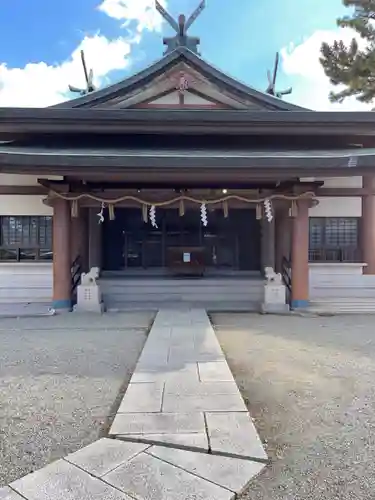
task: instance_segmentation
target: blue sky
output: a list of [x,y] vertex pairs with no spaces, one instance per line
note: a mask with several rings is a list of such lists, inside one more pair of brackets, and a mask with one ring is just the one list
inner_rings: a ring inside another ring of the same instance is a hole
[[[85,38],[88,62],[98,72],[102,82],[116,81],[150,64],[163,55],[162,35],[158,29],[159,17],[154,13],[151,21],[146,9],[154,0],[66,0],[59,2],[52,0],[0,0],[0,105],[18,105],[17,91],[19,95],[19,105],[29,105],[34,91],[35,105],[44,105],[42,93],[48,94],[48,99],[53,99],[52,91],[59,93],[69,83],[78,83],[81,76],[77,56],[77,50]],[[207,0],[207,8],[191,29],[191,33],[200,36],[202,57],[228,73],[257,88],[263,89],[267,86],[266,69],[272,67],[276,51],[283,49],[283,63],[279,80],[280,86],[293,85],[296,95],[289,100],[308,99],[311,75],[306,78],[298,61],[304,60],[305,72],[309,73],[309,57],[317,58],[321,38],[337,35],[336,18],[346,11],[341,0],[235,0],[231,2],[220,0]],[[167,9],[176,17],[180,12],[189,13],[197,6],[200,0],[168,0]],[[59,82],[59,78],[72,78],[77,81]],[[169,33],[168,26],[162,25],[163,34]],[[148,28],[144,28],[143,23],[148,18]],[[74,66],[71,58],[75,51]],[[117,43],[115,53],[113,42]],[[91,41],[96,37],[96,45]],[[111,67],[112,58],[116,59]]]

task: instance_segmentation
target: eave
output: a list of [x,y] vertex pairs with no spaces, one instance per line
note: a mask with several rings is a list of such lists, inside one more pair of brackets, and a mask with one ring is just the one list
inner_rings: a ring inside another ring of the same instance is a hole
[[294,177],[302,177],[340,175],[362,175],[375,169],[375,148],[369,149],[320,150],[312,151],[284,150],[274,151],[218,149],[214,150],[168,149],[106,149],[102,148],[90,149],[63,149],[2,146],[0,150],[0,172],[9,173],[27,173],[65,175],[99,176],[104,179],[109,175],[116,174],[126,176],[130,182],[131,178],[157,179],[164,175],[168,177],[176,175],[198,178],[203,174],[212,179],[220,175],[233,180],[238,176],[243,179],[259,178],[270,179],[284,179]]
[[69,109],[51,108],[0,108],[0,140],[9,140],[31,134],[78,134],[82,133],[103,134],[125,133],[130,134],[168,134],[173,133],[184,134],[251,135],[269,134],[288,135],[316,135],[325,136],[330,135],[375,136],[375,114],[371,112],[322,112],[300,111],[257,112],[241,110],[182,110],[136,109],[114,110],[73,108]]

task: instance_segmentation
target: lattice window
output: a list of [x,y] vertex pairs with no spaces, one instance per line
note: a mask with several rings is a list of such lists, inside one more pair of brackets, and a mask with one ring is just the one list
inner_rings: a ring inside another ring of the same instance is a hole
[[52,260],[52,216],[2,216],[0,219],[0,260],[10,260],[14,261],[31,260]]
[[359,218],[351,218],[337,217],[335,218],[325,217],[320,218],[310,218],[309,249],[310,260],[315,261],[335,261],[340,262],[345,261],[347,262],[360,260],[360,254],[358,242],[359,240]]

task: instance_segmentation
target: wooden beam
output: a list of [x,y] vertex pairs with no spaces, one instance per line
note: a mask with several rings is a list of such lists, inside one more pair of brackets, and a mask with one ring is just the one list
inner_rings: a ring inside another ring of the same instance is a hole
[[48,189],[43,186],[38,185],[34,186],[30,185],[31,186],[13,185],[0,185],[0,195],[43,195],[48,193]]

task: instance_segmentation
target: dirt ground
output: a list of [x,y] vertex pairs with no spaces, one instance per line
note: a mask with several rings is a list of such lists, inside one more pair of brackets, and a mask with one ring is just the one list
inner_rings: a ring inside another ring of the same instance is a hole
[[140,313],[109,314],[97,317],[75,314],[36,318],[0,319],[0,487],[94,441],[106,432],[135,366],[144,343],[154,314]]
[[354,316],[323,318],[284,317],[243,314],[214,314],[211,318],[224,351],[270,457],[273,463],[244,492],[240,500],[339,500],[375,499],[375,316]]

